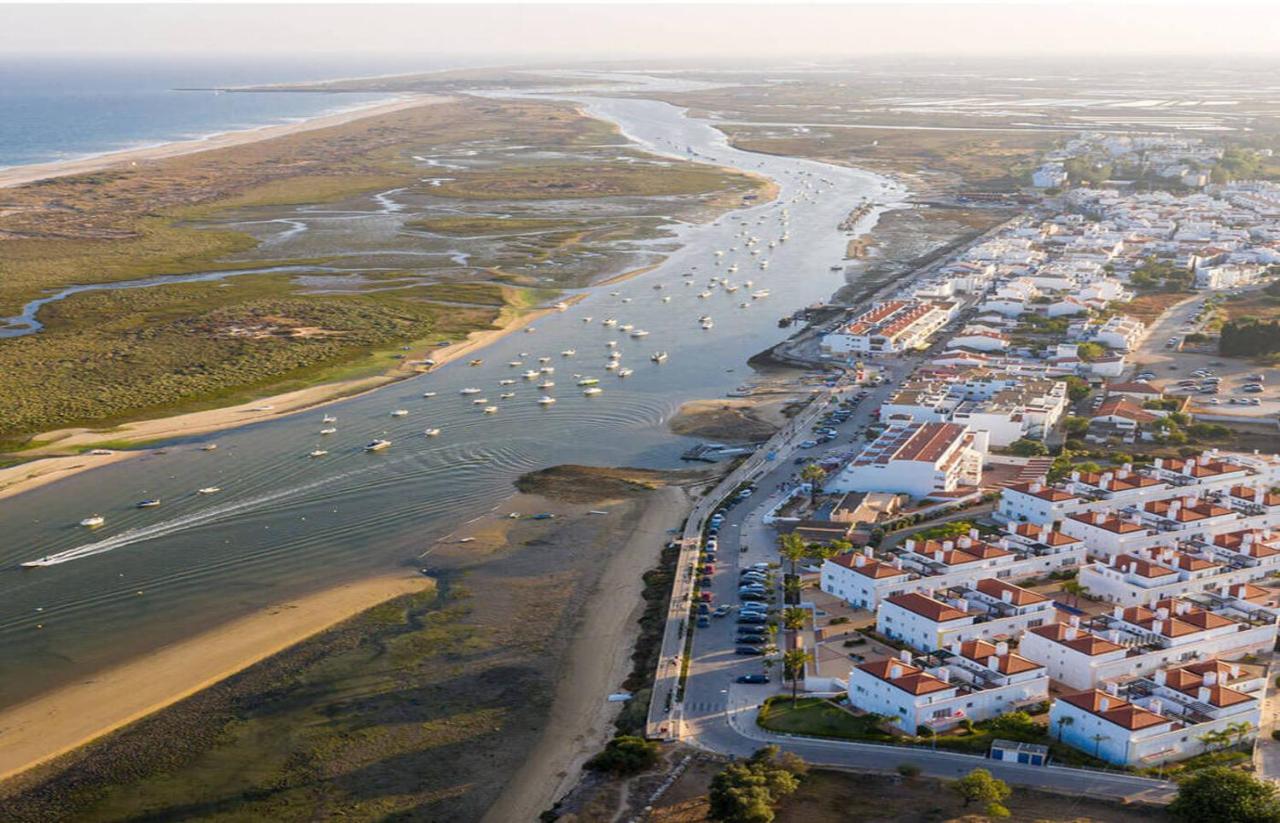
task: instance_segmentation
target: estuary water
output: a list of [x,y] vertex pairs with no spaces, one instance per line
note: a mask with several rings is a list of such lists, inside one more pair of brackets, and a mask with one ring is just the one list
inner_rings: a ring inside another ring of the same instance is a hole
[[[487,347],[480,367],[461,362],[341,403],[210,436],[169,443],[136,459],[111,465],[0,502],[0,705],[7,704],[273,602],[400,566],[431,566],[431,547],[470,519],[491,516],[522,472],[562,463],[673,468],[692,441],[671,434],[664,423],[684,400],[721,397],[752,377],[746,359],[787,336],[777,319],[827,297],[845,281],[832,267],[841,261],[847,237],[836,226],[865,198],[888,204],[906,194],[878,175],[803,160],[750,154],[729,148],[721,132],[668,104],[649,100],[582,97],[579,101],[591,115],[609,120],[647,149],[759,173],[781,185],[777,200],[732,211],[711,224],[681,226],[677,250],[658,268],[621,283],[587,290],[581,301]],[[623,379],[604,368],[612,342],[633,374]],[[575,375],[598,378],[602,394],[585,397]],[[638,339],[602,323],[607,317],[649,332]],[[89,531],[77,523],[94,512],[107,519],[103,527]],[[526,381],[524,371],[539,368],[543,356],[555,373]],[[377,437],[393,441],[385,451],[366,453],[364,444]],[[18,564],[46,557],[65,561],[32,570]],[[712,277],[727,277],[738,290],[706,287]],[[337,417],[334,434],[320,435],[325,413]],[[135,509],[137,500],[160,498],[157,508]],[[558,398],[550,407],[536,403],[543,393]],[[649,359],[659,349],[669,355],[661,364]],[[542,391],[534,385],[548,378],[557,386]]]

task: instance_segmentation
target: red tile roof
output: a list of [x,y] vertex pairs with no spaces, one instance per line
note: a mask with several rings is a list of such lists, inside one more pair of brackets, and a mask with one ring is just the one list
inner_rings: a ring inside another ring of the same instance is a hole
[[1095,689],[1074,694],[1064,695],[1060,699],[1065,702],[1128,730],[1133,731],[1172,721],[1167,718],[1128,702],[1117,696]]
[[894,596],[887,598],[887,602],[935,622],[946,622],[968,617],[966,613],[947,604],[933,599],[922,594],[913,592]]

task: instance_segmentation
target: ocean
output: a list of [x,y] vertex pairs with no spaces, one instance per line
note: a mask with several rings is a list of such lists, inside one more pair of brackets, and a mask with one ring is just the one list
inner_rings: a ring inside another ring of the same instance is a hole
[[203,91],[176,91],[180,88],[265,84],[438,70],[468,62],[454,60],[447,64],[431,57],[345,58],[186,59],[54,58],[0,56],[0,168],[54,161],[292,121],[369,104],[390,97],[386,94],[250,93],[219,94]]

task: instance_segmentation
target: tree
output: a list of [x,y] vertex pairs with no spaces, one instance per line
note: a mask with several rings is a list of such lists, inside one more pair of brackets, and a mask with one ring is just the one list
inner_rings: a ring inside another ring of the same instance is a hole
[[1231,743],[1231,735],[1225,730],[1211,730],[1196,738],[1210,751],[1216,751],[1225,748]]
[[1057,741],[1061,744],[1064,727],[1073,725],[1075,719],[1066,715],[1062,715],[1056,720],[1057,728]]
[[1097,360],[1107,353],[1107,349],[1103,345],[1092,342],[1084,342],[1077,346],[1076,352],[1079,359],[1085,362],[1092,362]]
[[798,689],[800,680],[804,679],[806,666],[813,658],[813,654],[802,648],[794,648],[783,653],[784,672],[792,684],[793,707],[798,701]]
[[645,771],[656,765],[660,756],[660,748],[659,744],[637,736],[621,735],[610,740],[605,749],[587,761],[586,768],[597,771],[604,771],[619,775],[629,775]]
[[1243,720],[1226,725],[1224,731],[1233,738],[1233,745],[1237,747],[1241,746],[1246,738],[1253,730],[1253,726],[1248,720]]
[[1087,381],[1082,378],[1075,376],[1067,376],[1064,381],[1068,387],[1067,391],[1069,399],[1073,402],[1078,402],[1088,397],[1092,391]]
[[1065,432],[1069,435],[1081,435],[1087,432],[1089,425],[1089,420],[1085,418],[1076,416],[1066,416],[1063,421],[1063,427]]
[[1097,733],[1089,738],[1095,743],[1095,750],[1094,755],[1095,759],[1100,759],[1100,747],[1101,743],[1110,739],[1108,735]]
[[801,471],[800,478],[804,481],[810,484],[810,497],[811,503],[815,501],[820,488],[820,484],[826,478],[826,472],[820,465],[811,462],[805,465]]
[[790,572],[793,577],[797,574],[797,566],[799,562],[807,557],[809,552],[807,542],[798,534],[791,532],[779,538],[780,554],[790,562]]
[[1040,441],[1025,438],[1021,438],[1014,442],[1010,446],[1010,450],[1013,455],[1023,457],[1027,457],[1044,456],[1048,454],[1048,449],[1044,443]]
[[976,768],[960,779],[950,784],[951,788],[961,796],[966,807],[975,802],[985,804],[989,815],[995,817],[1007,816],[1008,810],[1001,804],[1011,795],[1011,789],[1005,782],[996,778],[986,769]]
[[1071,596],[1073,606],[1078,606],[1080,597],[1086,595],[1089,590],[1077,580],[1072,579],[1064,582],[1062,586],[1062,590]]
[[768,746],[756,752],[745,761],[728,765],[712,779],[709,792],[709,814],[712,819],[732,823],[771,823],[774,819],[774,808],[780,800],[794,792],[807,768],[803,760],[793,755],[779,753],[777,746]]
[[1280,805],[1275,796],[1275,787],[1246,773],[1223,767],[1213,767],[1198,771],[1180,782],[1176,798],[1168,807],[1170,816],[1180,823],[1201,823],[1205,821],[1230,821],[1234,823],[1280,823]]
[[806,609],[798,607],[788,607],[783,610],[782,615],[782,621],[785,629],[792,631],[798,631],[803,628],[808,618],[808,613]]

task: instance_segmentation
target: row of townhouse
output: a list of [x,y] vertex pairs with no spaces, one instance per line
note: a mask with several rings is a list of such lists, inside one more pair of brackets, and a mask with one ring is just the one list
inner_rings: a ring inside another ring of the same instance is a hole
[[959,304],[954,302],[901,299],[880,303],[830,333],[823,336],[820,343],[821,350],[828,355],[899,353],[925,347],[934,335],[954,317],[959,309]]
[[820,587],[823,592],[839,598],[854,607],[874,611],[889,597],[916,592],[938,592],[960,587],[971,587],[986,578],[1009,582],[1025,580],[1077,567],[1085,561],[1085,548],[1083,543],[1059,532],[1027,529],[1011,531],[994,543],[979,540],[976,533],[953,540],[906,541],[902,552],[877,558],[870,546],[857,553],[840,555],[824,561],[820,570]]

